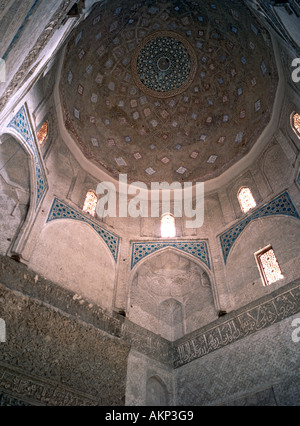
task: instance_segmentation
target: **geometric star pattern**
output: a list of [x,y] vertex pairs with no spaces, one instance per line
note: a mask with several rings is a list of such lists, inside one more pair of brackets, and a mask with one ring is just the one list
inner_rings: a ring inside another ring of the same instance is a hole
[[295,207],[290,198],[289,194],[286,191],[277,197],[266,205],[260,208],[233,226],[222,234],[219,237],[224,259],[225,264],[232,248],[235,242],[248,225],[254,220],[257,219],[270,216],[279,215],[291,216],[300,219],[299,215]]
[[188,254],[194,257],[199,261],[199,260],[203,263],[211,270],[210,258],[209,257],[208,246],[206,241],[175,241],[165,242],[167,241],[159,242],[150,242],[136,242],[132,243],[131,268],[132,270],[136,264],[146,257],[153,253],[168,247],[175,248]]
[[35,170],[36,192],[36,202],[35,209],[37,209],[41,202],[43,197],[46,192],[48,188],[44,167],[40,158],[35,142],[32,132],[27,113],[25,106],[22,107],[11,121],[8,126],[16,131],[25,143],[27,147],[33,155]]
[[101,226],[96,220],[83,213],[75,208],[70,206],[62,200],[55,198],[53,202],[48,216],[47,223],[51,221],[62,219],[66,219],[78,221],[84,223],[90,226],[101,238],[107,246],[113,257],[115,262],[117,262],[119,250],[120,238],[115,234]]

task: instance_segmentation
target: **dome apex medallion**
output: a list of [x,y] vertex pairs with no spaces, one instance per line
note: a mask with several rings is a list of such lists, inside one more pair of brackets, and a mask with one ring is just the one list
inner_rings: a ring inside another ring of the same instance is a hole
[[197,57],[190,43],[183,37],[175,32],[167,31],[160,31],[152,34],[145,38],[138,46],[133,54],[132,65],[132,74],[135,82],[140,89],[147,95],[160,98],[167,98],[175,96],[185,91],[193,81],[197,70]]

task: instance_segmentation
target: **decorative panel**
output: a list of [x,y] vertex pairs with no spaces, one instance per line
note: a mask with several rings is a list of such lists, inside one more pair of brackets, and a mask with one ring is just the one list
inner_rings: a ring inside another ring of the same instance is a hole
[[261,218],[270,216],[279,215],[291,216],[300,219],[299,215],[289,196],[288,192],[285,192],[266,205],[260,208],[236,224],[219,236],[222,249],[224,260],[226,264],[230,252],[235,242],[244,230],[253,220]]
[[7,127],[14,129],[18,133],[33,156],[35,168],[36,197],[36,202],[35,209],[37,210],[48,188],[46,177],[43,165],[41,161],[37,147],[31,129],[27,113],[25,106],[22,107]]
[[134,242],[132,245],[131,268],[132,270],[136,264],[149,255],[158,251],[165,248],[175,248],[188,254],[194,257],[199,261],[199,260],[203,263],[211,270],[211,265],[208,250],[208,246],[206,241],[174,241],[152,242],[146,241],[148,242]]
[[55,198],[52,205],[47,221],[48,222],[61,219],[67,219],[74,220],[88,224],[91,228],[95,230],[105,243],[110,251],[116,263],[117,262],[119,250],[120,239],[117,235],[106,229],[102,226],[94,219],[83,213],[75,208],[71,207],[63,201],[62,201],[57,198]]
[[196,359],[198,359],[238,341],[281,321],[300,312],[300,288],[299,283],[295,284],[288,290],[274,293],[263,300],[259,301],[252,305],[248,305],[231,315],[226,316],[224,320],[212,323],[210,328],[203,329],[198,331],[185,338],[180,339],[175,346],[175,354],[174,367],[178,368]]

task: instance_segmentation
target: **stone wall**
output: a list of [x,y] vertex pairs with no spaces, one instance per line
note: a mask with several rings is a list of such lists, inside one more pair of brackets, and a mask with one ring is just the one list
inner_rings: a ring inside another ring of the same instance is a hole
[[119,406],[124,404],[129,374],[128,363],[130,350],[147,360],[147,366],[157,365],[163,371],[169,371],[169,378],[172,383],[173,351],[172,345],[166,340],[155,334],[148,331],[117,314],[112,314],[79,295],[43,278],[25,266],[7,257],[0,257],[0,318],[4,320],[6,327],[6,341],[0,343],[0,400],[2,405],[94,405]]
[[295,329],[294,320],[300,316],[300,279],[266,296],[220,319],[198,331],[175,342],[175,386],[177,394],[176,405],[198,406],[210,405],[299,405],[300,399],[299,342],[295,342],[292,335]]
[[[2,405],[64,405],[123,405],[125,401],[127,363],[129,344],[106,332],[87,321],[78,318],[78,313],[63,310],[35,297],[37,294],[27,294],[31,284],[39,287],[39,292],[50,301],[55,292],[55,287],[23,269],[19,269],[18,264],[3,261],[1,265],[0,294],[0,315],[6,322],[6,342],[0,344],[0,400]],[[113,327],[113,319],[109,320],[102,317],[102,321],[111,332],[118,333]],[[69,295],[67,304],[80,306],[83,302]],[[3,280],[10,285],[19,286],[18,290],[13,290],[3,284]]]
[[291,405],[298,406],[300,401],[299,343],[292,342],[292,320],[298,316],[294,316],[244,339],[236,342],[190,363],[176,371],[177,405],[188,406],[236,405],[255,406],[287,406]]

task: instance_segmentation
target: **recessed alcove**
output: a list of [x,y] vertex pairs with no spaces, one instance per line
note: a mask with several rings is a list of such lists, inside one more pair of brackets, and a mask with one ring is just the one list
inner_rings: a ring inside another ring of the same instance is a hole
[[165,249],[145,260],[136,270],[130,287],[129,310],[129,319],[134,322],[156,333],[159,329],[159,334],[167,340],[174,341],[216,319],[217,315],[210,278],[206,269],[190,258],[182,255],[179,251],[171,249]]

